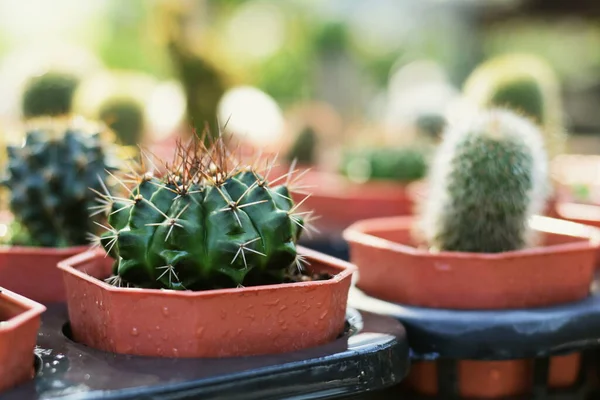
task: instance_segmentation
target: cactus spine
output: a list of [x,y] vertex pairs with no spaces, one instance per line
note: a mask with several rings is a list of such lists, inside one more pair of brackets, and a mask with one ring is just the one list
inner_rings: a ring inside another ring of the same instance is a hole
[[551,67],[541,59],[531,55],[521,54],[511,54],[498,57],[485,62],[474,71],[468,79],[465,85],[464,92],[467,98],[471,100],[478,106],[490,108],[508,108],[531,119],[541,127],[550,159],[563,152],[566,138],[562,118],[562,109],[559,83]]
[[227,150],[221,138],[204,145],[206,138],[196,138],[187,146],[179,145],[176,160],[163,178],[157,178],[149,172],[134,178],[135,183],[126,190],[127,195],[121,198],[106,193],[100,201],[110,204],[107,232],[98,240],[115,260],[114,275],[109,281],[115,285],[180,290],[201,290],[283,282],[286,273],[290,267],[302,268],[303,259],[297,252],[296,243],[306,225],[306,214],[297,211],[301,203],[295,205],[283,177],[268,182],[268,172],[264,178],[253,166],[240,167]]
[[424,206],[419,228],[425,239],[433,250],[490,253],[517,250],[529,244],[532,237],[528,224],[529,217],[542,211],[548,191],[548,163],[541,136],[537,127],[526,119],[506,110],[490,110],[482,113],[446,132],[431,170],[429,196]]
[[106,171],[116,168],[102,140],[100,131],[90,132],[73,124],[54,121],[42,124],[28,131],[23,146],[8,146],[8,163],[2,183],[11,191],[10,207],[20,228],[20,236],[29,238],[30,243],[17,243],[49,247],[62,247],[89,244],[89,233],[95,225],[90,216],[94,211],[89,209],[95,205],[95,197],[88,188],[100,190],[107,175]]
[[51,71],[42,75],[34,77],[27,82],[22,99],[22,115],[27,119],[36,117],[68,115],[71,111],[73,96],[79,81],[75,76],[64,73]]

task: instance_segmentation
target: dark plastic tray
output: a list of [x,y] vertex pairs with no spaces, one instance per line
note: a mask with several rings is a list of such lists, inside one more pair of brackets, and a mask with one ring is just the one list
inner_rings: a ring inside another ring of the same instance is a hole
[[2,400],[62,399],[66,400],[119,399],[311,399],[340,398],[385,388],[400,382],[409,370],[409,352],[404,327],[393,319],[350,309],[347,314],[347,329],[339,339],[326,345],[306,350],[278,355],[216,359],[164,359],[117,355],[95,350],[74,342],[68,338],[67,312],[64,305],[52,305],[43,316],[36,354],[37,375],[34,380],[0,396]]
[[583,301],[553,307],[530,309],[490,311],[466,311],[422,308],[389,303],[369,296],[357,289],[352,288],[349,303],[351,307],[393,317],[399,320],[406,328],[415,358],[426,359],[446,358],[463,359],[496,360],[543,357],[573,352],[600,346],[600,293],[594,293]]

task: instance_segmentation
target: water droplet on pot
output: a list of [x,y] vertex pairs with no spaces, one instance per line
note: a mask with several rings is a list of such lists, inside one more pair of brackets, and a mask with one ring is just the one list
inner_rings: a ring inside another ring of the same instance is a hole
[[317,304],[316,302],[316,306],[319,308],[322,307],[323,303],[322,302],[318,302]]
[[147,337],[148,339],[152,339],[152,335],[150,334],[148,334]]
[[158,355],[162,355],[163,353],[162,348],[158,347],[157,349],[157,353]]
[[221,310],[221,319],[226,319],[227,315],[227,312],[223,310]]
[[52,365],[57,365],[59,362],[55,360],[55,361],[52,362]]
[[161,329],[159,325],[157,325],[156,328],[157,332],[158,331]]
[[177,357],[179,354],[179,352],[177,348],[173,348],[172,351],[174,356]]
[[169,316],[169,311],[168,306],[167,308],[166,306],[162,308],[162,312],[165,317]]
[[56,371],[56,368],[52,368],[51,371],[51,373],[56,373],[57,369]]
[[165,341],[169,339],[167,334],[165,334],[167,333],[163,334],[162,339]]
[[282,311],[283,311],[288,308],[287,307],[286,305],[281,305],[283,306],[280,306],[279,310]]
[[91,375],[89,374],[85,374],[84,376],[84,380],[89,380],[91,377]]
[[320,319],[322,320],[326,318],[328,314],[328,310],[326,310],[320,315]]
[[199,327],[196,331],[196,335],[198,338],[202,337],[204,333],[204,329],[206,328],[203,327]]
[[133,336],[138,336],[139,334],[138,329],[134,327],[133,329],[132,327],[131,334]]
[[490,371],[490,378],[494,380],[499,380],[500,378],[500,372],[498,370],[494,369]]
[[243,331],[243,330],[242,328],[238,328],[237,331],[237,335],[241,335]]

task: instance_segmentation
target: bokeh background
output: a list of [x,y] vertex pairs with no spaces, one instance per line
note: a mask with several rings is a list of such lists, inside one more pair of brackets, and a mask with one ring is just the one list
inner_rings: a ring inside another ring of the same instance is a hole
[[[309,0],[0,0],[0,130],[6,140],[18,135],[22,112],[22,93],[28,79],[52,69],[71,72],[81,79],[72,104],[77,113],[101,117],[100,102],[113,95],[129,96],[143,104],[144,131],[155,140],[191,126],[202,127],[205,120],[228,119],[229,126],[260,144],[287,143],[308,124],[336,143],[376,139],[402,130],[416,112],[460,112],[456,103],[468,74],[483,60],[502,53],[525,52],[541,56],[552,66],[560,80],[567,130],[571,133],[568,151],[583,154],[600,152],[600,5],[596,1],[526,0]],[[185,113],[191,101],[203,111]]]

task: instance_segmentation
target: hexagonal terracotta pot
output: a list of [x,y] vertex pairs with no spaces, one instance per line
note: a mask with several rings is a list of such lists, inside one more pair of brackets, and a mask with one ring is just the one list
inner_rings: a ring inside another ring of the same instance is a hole
[[[451,252],[432,253],[411,240],[412,216],[359,221],[343,232],[350,245],[351,261],[359,267],[359,280],[357,286],[369,295],[392,302],[415,306],[448,309],[511,309],[541,307],[580,300],[588,296],[593,279],[595,255],[599,247],[600,230],[571,222],[545,217],[534,217],[530,224],[540,234],[541,246],[517,251],[491,254]],[[459,362],[459,385],[462,396],[489,398],[527,393],[531,386],[530,374],[531,364],[530,360],[491,361],[464,361]],[[579,353],[562,357],[554,357],[551,362],[550,384],[553,388],[574,385],[580,366]],[[413,369],[408,381],[414,389],[423,394],[435,394],[437,390],[436,382],[436,362],[426,362]]]
[[[72,247],[60,249],[16,246],[0,246],[0,286],[17,293],[34,301],[46,304],[65,301],[65,295],[62,274],[56,267],[58,262],[87,250],[87,246]],[[0,228],[11,223],[13,219],[12,213],[6,212],[0,212]]]
[[[316,221],[316,227],[323,233],[339,234],[352,223],[365,218],[374,218],[401,215],[410,215],[413,211],[413,200],[408,185],[394,182],[377,182],[355,183],[337,174],[310,170],[300,179],[300,186],[310,186],[311,196],[303,203],[302,208],[306,210],[312,210],[321,217]],[[301,194],[294,194],[294,199],[297,203],[304,199],[305,195]]]
[[[592,226],[595,227],[600,228],[600,205],[586,204],[582,204],[567,202],[562,202],[557,204],[556,211],[557,209],[557,214],[560,218],[574,222]],[[600,250],[599,248],[596,258],[596,268],[600,269]]]
[[39,304],[5,289],[0,289],[0,392],[11,388],[32,378],[34,373],[34,351],[37,338],[37,334],[40,324],[40,316],[46,309],[43,305]]
[[91,347],[115,353],[161,357],[221,357],[269,354],[287,352],[319,345],[333,340],[344,330],[347,296],[355,266],[307,249],[299,249],[308,258],[312,272],[327,272],[335,275],[328,280],[196,292],[182,291],[118,288],[102,282],[110,273],[112,260],[99,250],[86,252],[58,264],[64,275],[71,328],[75,340]]
[[61,271],[56,268],[58,262],[66,259],[87,250],[86,246],[61,249],[13,246],[11,247],[0,247],[0,286],[22,295],[32,300],[45,304],[65,301],[64,285]]

